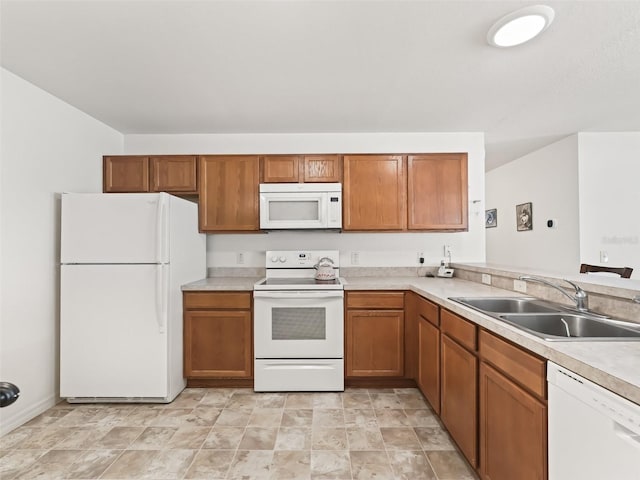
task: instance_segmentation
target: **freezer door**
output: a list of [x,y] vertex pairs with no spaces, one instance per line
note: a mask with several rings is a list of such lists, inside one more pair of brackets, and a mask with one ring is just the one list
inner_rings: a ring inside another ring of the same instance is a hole
[[61,264],[167,263],[169,257],[168,234],[168,220],[169,196],[163,193],[135,194],[79,194],[67,193],[62,195],[61,228]]
[[166,397],[168,393],[167,324],[167,289],[168,265],[62,265],[61,270],[61,288],[60,393],[62,397]]

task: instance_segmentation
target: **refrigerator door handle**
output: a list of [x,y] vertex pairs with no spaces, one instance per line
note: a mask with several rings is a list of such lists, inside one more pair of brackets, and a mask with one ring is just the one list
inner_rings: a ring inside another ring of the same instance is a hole
[[164,334],[166,331],[166,318],[167,314],[166,310],[167,308],[166,304],[168,295],[166,290],[165,271],[165,265],[158,265],[156,272],[156,286],[155,290],[156,310],[156,318],[158,325],[159,333]]
[[158,263],[164,263],[165,235],[165,218],[166,204],[164,196],[161,193],[158,197],[158,203],[156,223],[156,258]]

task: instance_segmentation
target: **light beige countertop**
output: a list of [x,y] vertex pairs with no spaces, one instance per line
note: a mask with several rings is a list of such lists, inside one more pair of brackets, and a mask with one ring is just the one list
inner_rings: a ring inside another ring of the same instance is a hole
[[182,286],[182,291],[253,291],[254,284],[264,277],[209,277],[197,281],[186,284]]
[[[640,405],[640,341],[614,341],[610,342],[596,341],[546,341],[512,326],[450,300],[449,297],[479,296],[523,296],[518,293],[469,281],[453,278],[449,279],[401,276],[397,277],[382,276],[378,277],[344,277],[345,291],[362,290],[408,290],[413,291],[445,308],[466,318],[480,326],[499,335],[592,381]],[[182,287],[182,291],[225,291],[242,290],[251,291],[254,284],[262,277],[211,277],[187,284]]]

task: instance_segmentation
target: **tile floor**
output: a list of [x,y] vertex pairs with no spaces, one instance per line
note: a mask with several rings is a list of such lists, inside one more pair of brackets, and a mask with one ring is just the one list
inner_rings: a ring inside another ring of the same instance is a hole
[[167,405],[132,404],[76,405],[61,403],[19,428],[0,438],[0,475],[1,479],[275,479],[401,479],[464,480],[477,478],[461,456],[417,389],[349,389],[343,393],[255,393],[248,389],[194,389],[186,389],[175,401]]

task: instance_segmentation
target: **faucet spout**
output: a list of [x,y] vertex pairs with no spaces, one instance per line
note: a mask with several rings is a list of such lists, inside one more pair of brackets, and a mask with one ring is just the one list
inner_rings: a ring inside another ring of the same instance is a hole
[[562,280],[572,286],[574,290],[574,295],[570,295],[565,288],[552,282],[546,280],[540,277],[523,275],[518,278],[521,280],[542,283],[555,289],[574,302],[577,310],[583,312],[588,312],[588,294],[583,289],[573,282],[565,279]]

